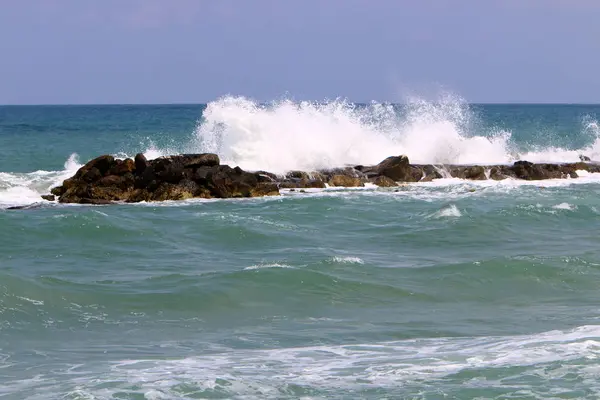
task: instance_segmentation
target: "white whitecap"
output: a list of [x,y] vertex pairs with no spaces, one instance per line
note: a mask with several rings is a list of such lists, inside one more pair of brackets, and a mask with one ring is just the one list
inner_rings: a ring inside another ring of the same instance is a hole
[[255,270],[273,268],[292,268],[294,267],[285,264],[275,263],[266,263],[264,264],[258,264],[249,266],[244,268],[244,270]]

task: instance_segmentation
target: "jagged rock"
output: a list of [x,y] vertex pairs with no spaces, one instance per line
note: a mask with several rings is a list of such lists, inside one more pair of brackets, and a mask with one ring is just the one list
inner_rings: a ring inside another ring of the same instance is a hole
[[142,174],[148,165],[148,162],[144,154],[141,153],[137,153],[134,160],[135,170],[137,174]]
[[279,188],[301,189],[326,187],[325,181],[331,186],[356,187],[368,182],[384,187],[396,186],[400,183],[415,182],[427,182],[448,175],[465,179],[478,180],[488,179],[499,180],[508,178],[534,180],[576,177],[578,169],[600,174],[600,164],[586,161],[562,164],[536,164],[526,161],[518,161],[511,165],[469,166],[459,165],[410,165],[407,156],[392,156],[373,166],[362,165],[309,172],[291,171],[282,177],[266,171],[252,172],[244,171],[240,168],[221,165],[218,156],[213,154],[183,154],[148,160],[140,153],[133,159],[118,160],[108,155],[98,157],[85,164],[70,178],[65,180],[62,185],[51,189],[51,194],[42,197],[53,202],[57,198],[60,203],[109,204],[115,202],[126,202],[180,200],[194,197],[211,198],[249,197],[279,195]]
[[489,175],[490,179],[495,180],[503,180],[509,178],[509,176],[505,174],[504,173],[501,167],[500,167],[495,166],[490,169]]
[[475,180],[486,180],[487,178],[485,172],[485,168],[482,166],[463,166],[453,168],[450,172],[453,177],[464,179]]
[[173,159],[180,159],[185,168],[211,167],[220,165],[220,160],[217,154],[205,153],[203,154],[185,154],[177,156],[172,156]]
[[286,178],[296,179],[303,180],[309,180],[310,178],[309,174],[307,172],[301,171],[291,171],[286,174]]
[[514,163],[512,168],[510,168],[518,179],[529,180],[535,180],[563,178],[565,177],[558,164],[536,164],[526,161],[518,161]]
[[79,169],[73,177],[64,181],[62,185],[51,190],[52,196],[57,196],[60,202],[69,203],[104,204],[117,201],[126,202],[180,200],[195,197],[209,198],[216,197],[246,197],[275,195],[279,194],[276,176],[271,174],[257,174],[243,171],[238,167],[221,166],[218,156],[214,154],[187,154],[163,157],[148,161],[140,152],[134,159],[116,160],[111,156],[101,156],[92,160]]
[[429,175],[426,175],[422,177],[419,181],[419,182],[424,183],[431,182],[435,179],[439,179],[433,174]]
[[304,179],[300,181],[300,187],[303,188],[326,188],[326,183],[319,179]]
[[413,169],[412,169],[407,156],[401,155],[403,156],[393,156],[387,158],[376,166],[376,171],[378,175],[386,176],[394,181],[411,182],[418,181],[420,178],[415,179]]
[[276,183],[269,183],[261,182],[255,186],[250,189],[250,197],[255,197],[272,196],[279,195],[279,189]]
[[256,174],[243,171],[238,167],[232,168],[228,166],[221,166],[216,169],[208,173],[207,178],[209,182],[209,188],[213,197],[223,198],[240,197],[253,197],[253,192],[250,190],[259,184]]
[[393,187],[398,186],[395,181],[394,181],[386,176],[377,176],[373,181],[374,184],[380,187]]
[[328,183],[330,186],[339,187],[360,187],[365,185],[360,178],[346,175],[341,175],[333,175],[330,179]]
[[98,174],[102,175],[106,174],[113,165],[115,161],[114,157],[110,155],[102,155],[90,161],[78,170],[74,177],[75,178],[80,178],[91,170],[96,169],[92,175]]
[[135,162],[130,158],[123,160],[115,160],[113,165],[112,165],[107,173],[111,175],[122,175],[128,173],[132,173],[136,168]]

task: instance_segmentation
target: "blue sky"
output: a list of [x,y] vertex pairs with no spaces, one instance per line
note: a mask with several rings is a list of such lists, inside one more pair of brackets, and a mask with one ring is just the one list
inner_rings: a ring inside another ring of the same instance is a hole
[[318,100],[343,96],[353,101],[402,101],[408,96],[432,97],[444,89],[473,102],[600,102],[600,0],[203,0],[4,0],[0,7],[0,104],[129,103],[204,103],[227,94],[248,96],[262,101],[283,97]]

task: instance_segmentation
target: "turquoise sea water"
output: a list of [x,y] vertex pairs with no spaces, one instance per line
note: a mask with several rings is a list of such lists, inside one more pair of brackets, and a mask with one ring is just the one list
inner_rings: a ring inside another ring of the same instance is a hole
[[[283,193],[273,198],[176,202],[105,206],[56,205],[38,198],[94,156],[106,153],[124,157],[142,151],[152,158],[166,153],[216,151],[224,161],[251,169],[258,166],[275,171],[378,161],[390,155],[407,154],[412,161],[494,164],[522,159],[534,161],[574,161],[580,153],[600,161],[597,122],[600,118],[600,106],[554,105],[469,105],[455,100],[406,106],[280,103],[261,106],[241,98],[225,98],[206,105],[174,106],[69,106],[0,107],[0,399],[360,398],[459,399],[531,399],[598,398],[600,394],[600,246],[600,178],[592,175],[570,180],[530,182],[471,182],[449,179],[391,189],[365,188]],[[16,211],[6,207],[34,203],[40,207]]]

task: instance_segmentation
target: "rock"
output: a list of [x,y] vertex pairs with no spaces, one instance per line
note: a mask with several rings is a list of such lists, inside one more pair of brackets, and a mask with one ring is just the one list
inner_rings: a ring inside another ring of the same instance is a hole
[[258,171],[260,172],[256,172],[257,178],[259,182],[276,182],[279,180],[278,179],[277,175],[264,171]]
[[141,174],[143,173],[148,165],[148,161],[143,153],[139,153],[137,154],[136,154],[134,162],[136,174],[140,175]]
[[421,178],[414,179],[413,170],[409,164],[409,160],[407,156],[401,155],[403,156],[395,156],[389,157],[377,165],[376,170],[378,175],[386,176],[396,182],[413,182]]
[[120,176],[126,174],[134,172],[136,168],[134,160],[128,158],[124,160],[115,160],[115,163],[111,167],[107,174]]
[[255,187],[251,188],[249,193],[250,197],[276,196],[280,194],[278,186],[276,183],[270,183],[260,182]]
[[50,191],[52,195],[59,197],[65,193],[66,189],[64,186],[58,186],[53,188]]
[[330,179],[328,183],[330,186],[339,187],[359,187],[364,186],[364,184],[359,177],[353,177],[345,175],[341,175],[333,175]]
[[307,180],[302,180],[300,183],[300,187],[303,188],[326,188],[326,183],[319,179],[309,179]]
[[211,167],[220,165],[220,160],[217,154],[205,153],[203,154],[185,154],[177,156],[171,157],[174,158],[179,159],[185,168],[192,168],[192,169],[200,167]]
[[207,178],[209,182],[209,186],[212,196],[220,198],[243,197],[248,197],[252,196],[251,189],[257,186],[259,182],[256,174],[245,172],[238,168],[239,167],[233,168],[225,165],[219,167],[215,170],[208,173]]
[[81,204],[103,205],[113,204],[113,202],[108,200],[91,198],[83,198],[78,202]]
[[99,179],[103,176],[103,174],[98,168],[94,167],[93,167],[82,173],[82,176],[79,178],[82,180],[89,183],[95,181]]
[[174,200],[184,200],[189,199],[195,197],[195,194],[199,189],[198,185],[190,181],[190,183],[187,182],[183,185],[178,185],[170,183],[164,182],[160,183],[156,190],[155,189],[151,195],[151,200],[155,201]]
[[588,162],[592,160],[588,157],[584,155],[579,155],[579,159],[583,162]]
[[510,176],[505,175],[502,170],[502,168],[498,167],[495,166],[490,169],[489,177],[493,180],[503,180],[508,178]]
[[114,157],[110,155],[102,155],[90,161],[78,170],[74,177],[75,178],[80,178],[87,174],[91,170],[96,168],[97,172],[95,172],[91,175],[97,175],[98,173],[102,175],[106,174],[113,165],[115,161]]
[[419,182],[424,183],[431,182],[435,179],[437,179],[435,175],[431,174],[432,175],[427,175],[423,177],[419,180]]
[[485,168],[482,166],[473,166],[469,167],[466,167],[463,171],[463,179],[476,180],[486,180],[487,178],[485,174]]
[[378,186],[381,187],[393,187],[398,186],[395,181],[394,181],[386,176],[379,176],[374,179],[373,183]]
[[279,188],[301,189],[326,187],[325,182],[334,187],[358,187],[369,181],[381,187],[397,186],[409,182],[426,182],[448,175],[465,179],[475,180],[492,179],[497,180],[509,178],[534,180],[577,177],[576,171],[585,170],[594,173],[600,173],[600,164],[585,161],[563,164],[536,164],[525,161],[518,161],[511,165],[470,166],[444,165],[410,165],[407,156],[392,156],[373,166],[359,165],[313,172],[291,171],[282,177],[266,171],[251,172],[221,164],[217,154],[183,154],[148,160],[141,154],[136,154],[135,159],[115,160],[113,156],[106,155],[95,158],[80,168],[73,177],[65,180],[62,185],[51,189],[51,194],[42,196],[46,200],[52,201],[57,200],[62,203],[107,204],[115,202],[126,202],[180,200],[196,197],[213,198],[248,197],[279,195]]
[[310,177],[308,173],[307,172],[299,171],[291,171],[286,174],[286,178],[295,178],[301,180],[310,180]]

